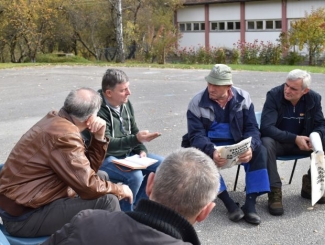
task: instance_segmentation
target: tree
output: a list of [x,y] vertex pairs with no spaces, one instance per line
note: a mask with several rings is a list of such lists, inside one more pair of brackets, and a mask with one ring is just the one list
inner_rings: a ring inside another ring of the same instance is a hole
[[[5,26],[2,27],[4,31],[1,37],[4,42],[9,46],[10,54],[12,62],[22,62],[25,56],[29,57],[30,61],[35,62],[36,56],[40,50],[45,40],[52,38],[52,30],[59,11],[58,2],[54,0],[19,0],[13,1],[5,0],[4,3],[6,4],[3,10],[3,15],[5,22]],[[18,60],[17,57],[17,52],[18,54]]]
[[319,8],[315,10],[312,8],[311,14],[305,13],[305,18],[298,20],[293,22],[291,30],[289,30],[288,35],[288,40],[291,46],[298,46],[300,51],[307,47],[309,60],[309,65],[315,65],[317,56],[324,50],[325,44],[325,8]]

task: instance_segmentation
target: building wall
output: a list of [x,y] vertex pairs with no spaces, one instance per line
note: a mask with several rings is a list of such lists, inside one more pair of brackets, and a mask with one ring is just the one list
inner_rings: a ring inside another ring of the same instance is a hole
[[183,22],[200,21],[204,21],[204,5],[198,5],[194,6],[191,6],[180,9],[177,12],[177,18],[178,22]]
[[[211,47],[222,47],[233,48],[233,44],[239,41],[254,42],[254,40],[276,43],[279,36],[282,30],[283,4],[286,4],[286,20],[290,29],[290,21],[304,17],[306,10],[309,14],[313,8],[325,7],[325,0],[287,0],[282,3],[282,0],[275,0],[273,1],[255,1],[242,3],[244,10],[244,20],[245,26],[240,25],[240,29],[225,30],[213,29],[211,23],[212,22],[219,26],[218,22],[224,22],[227,27],[228,22],[240,22],[241,18],[241,2],[229,3],[216,3],[186,6],[177,12],[177,23],[181,23],[194,22],[200,22],[200,25],[205,25],[205,30],[199,30],[183,31],[183,36],[179,43],[179,48],[188,47],[192,47],[205,46],[206,42]],[[208,7],[208,23],[205,23],[205,7]],[[273,23],[274,29],[267,28],[267,23]],[[244,40],[241,40],[241,29],[244,33]],[[256,29],[251,28],[255,23]],[[263,29],[258,29],[260,28],[261,24]],[[281,23],[280,28],[277,26]],[[250,23],[250,28],[247,27]]]
[[240,18],[240,4],[238,3],[230,3],[228,4],[211,4],[209,7],[209,14],[210,20],[239,20]]
[[304,0],[300,1],[294,0],[287,0],[287,10],[288,8],[287,14],[287,18],[290,19],[295,19],[304,17],[306,10],[309,14],[311,12],[312,8],[316,9],[320,7],[325,7],[325,0]]

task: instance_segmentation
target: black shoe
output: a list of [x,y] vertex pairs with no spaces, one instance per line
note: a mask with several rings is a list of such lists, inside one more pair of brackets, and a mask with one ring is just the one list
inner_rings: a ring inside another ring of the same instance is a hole
[[246,222],[257,225],[261,223],[261,219],[260,218],[256,212],[246,212],[245,208],[243,206],[242,209],[244,213],[244,218]]
[[238,206],[238,208],[233,211],[234,212],[230,212],[228,213],[228,217],[231,221],[235,222],[238,222],[240,220],[244,217],[244,213]]

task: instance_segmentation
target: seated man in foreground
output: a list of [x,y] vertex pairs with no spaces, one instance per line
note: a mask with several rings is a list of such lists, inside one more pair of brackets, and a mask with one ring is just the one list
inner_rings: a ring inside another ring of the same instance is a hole
[[[109,140],[105,136],[106,122],[102,119],[96,116],[101,104],[101,96],[95,91],[88,88],[82,88],[70,92],[65,101],[63,106],[59,112],[51,111],[24,134],[8,156],[0,175],[0,215],[7,231],[13,236],[28,237],[33,237],[50,235],[70,221],[72,217],[82,210],[87,209],[101,209],[110,212],[120,210],[118,199],[127,198],[132,202],[132,194],[127,185],[118,185],[102,179],[96,174],[105,156]],[[88,128],[92,135],[91,142],[87,150],[86,149],[80,132]]]
[[[316,133],[319,139],[324,148],[325,136],[325,121],[321,105],[321,96],[316,92],[310,89],[311,79],[310,74],[305,71],[299,69],[295,69],[288,74],[285,83],[268,91],[261,118],[261,127],[262,141],[268,152],[268,163],[267,165],[270,183],[271,191],[268,195],[268,209],[270,214],[275,215],[282,215],[284,212],[282,201],[282,183],[277,169],[276,156],[295,155],[304,155],[309,156],[312,152],[312,146],[310,138],[310,133]],[[301,196],[307,199],[311,199],[311,174],[309,169],[307,174],[303,176],[302,183]],[[325,204],[325,195],[317,202],[320,204]]]
[[212,160],[206,155],[200,151],[194,148],[178,149],[167,156],[155,173],[150,173],[147,182],[146,190],[149,200],[141,199],[133,212],[117,212],[111,213],[100,210],[86,210],[81,212],[72,219],[70,223],[65,225],[62,229],[53,234],[43,245],[65,244],[74,245],[92,244],[129,245],[176,244],[174,245],[189,244],[198,245],[200,242],[192,225],[205,219],[209,214],[215,205],[213,201],[219,188],[219,173]]
[[261,143],[258,127],[255,116],[254,107],[248,92],[233,86],[231,68],[222,64],[217,64],[212,69],[209,75],[205,77],[207,84],[207,88],[195,95],[189,104],[187,114],[188,134],[184,136],[184,141],[187,141],[190,146],[200,149],[213,159],[217,167],[222,167],[227,163],[227,159],[221,157],[215,146],[229,145],[237,143],[247,138],[252,137],[250,148],[239,156],[239,162],[244,163],[246,174],[246,200],[244,205],[240,208],[230,197],[226,189],[225,184],[221,176],[221,186],[218,198],[222,200],[228,211],[228,216],[230,220],[236,222],[243,218],[249,223],[258,224],[262,221],[255,210],[256,198],[260,195],[269,191],[269,182],[266,168],[267,154],[266,150]]

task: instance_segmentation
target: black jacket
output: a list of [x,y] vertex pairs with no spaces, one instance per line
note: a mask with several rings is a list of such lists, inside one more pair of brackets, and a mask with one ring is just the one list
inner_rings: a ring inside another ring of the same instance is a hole
[[111,213],[104,210],[84,210],[79,213],[67,224],[49,238],[43,245],[85,245],[94,244],[99,245],[103,244],[116,245],[167,245],[199,245],[200,243],[196,233],[192,225],[184,218],[172,210],[162,205],[152,201],[143,199],[139,202],[135,211],[126,213],[122,212],[115,212]]
[[[284,97],[284,84],[283,84],[270,90],[267,94],[266,100],[262,111],[260,131],[261,131],[262,137],[270,137],[277,141],[285,143],[295,143],[296,135],[287,131],[283,131],[278,128],[283,118],[283,115],[287,105],[286,101]],[[311,90],[300,99],[305,99],[306,108],[304,118],[304,127],[303,131],[301,135],[309,136],[311,132],[319,132],[321,139],[324,139],[325,133],[325,121],[321,105],[321,96],[313,90]]]

